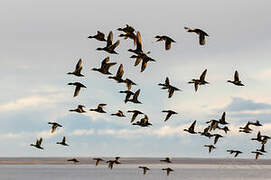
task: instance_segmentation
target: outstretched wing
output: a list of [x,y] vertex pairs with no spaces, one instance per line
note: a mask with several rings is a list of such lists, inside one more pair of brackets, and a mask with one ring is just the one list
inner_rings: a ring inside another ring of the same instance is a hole
[[82,60],[80,58],[78,62],[76,65],[76,69],[75,70],[79,71],[77,70],[82,69]]
[[239,81],[239,75],[238,71],[235,71],[234,77],[234,81]]
[[107,47],[111,46],[113,41],[113,34],[111,30],[107,38]]
[[140,32],[138,30],[137,35],[136,41],[137,49],[137,50],[142,51],[142,44]]
[[200,81],[205,81],[205,77],[207,72],[207,69],[205,69],[203,73],[202,73],[200,77]]

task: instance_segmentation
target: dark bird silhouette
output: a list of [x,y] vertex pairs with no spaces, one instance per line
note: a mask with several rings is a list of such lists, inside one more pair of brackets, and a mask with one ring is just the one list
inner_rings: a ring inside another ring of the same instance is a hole
[[250,133],[251,133],[252,129],[250,128],[249,127],[250,123],[249,122],[243,127],[238,128],[240,129],[239,132]]
[[151,52],[143,52],[142,47],[142,42],[140,33],[138,30],[136,37],[136,49],[132,50],[134,49],[128,49],[129,52],[132,52],[138,55],[148,54]]
[[75,164],[80,162],[80,161],[74,158],[72,159],[68,159],[67,161],[73,162]]
[[243,85],[239,79],[239,75],[238,71],[235,71],[234,77],[234,81],[229,80],[226,82],[229,82],[235,85],[240,86],[244,86],[244,83]]
[[170,85],[168,88],[168,94],[169,92],[168,98],[171,98],[172,97],[174,92],[177,91],[181,91],[181,90],[175,87]]
[[140,121],[136,121],[138,122],[131,124],[133,125],[137,125],[143,127],[153,126],[151,125],[153,124],[149,123],[148,119],[149,120],[147,115],[145,115],[144,118],[143,117]]
[[166,157],[165,159],[160,160],[161,162],[172,163],[171,158],[170,157]]
[[168,167],[169,168],[164,168],[161,170],[165,170],[167,172],[167,176],[169,176],[170,172],[174,171],[174,170]]
[[164,84],[160,83],[157,85],[162,86],[162,89],[168,89],[170,85],[170,82],[168,77],[167,76]]
[[244,153],[238,150],[227,150],[227,152],[229,152],[231,154],[235,154],[234,157],[237,157],[239,154]]
[[136,118],[139,114],[143,114],[143,113],[137,110],[131,110],[133,111],[130,110],[126,112],[130,113],[134,113],[133,114],[132,118],[130,122],[132,123]]
[[262,137],[260,131],[258,131],[257,136],[256,138],[251,138],[251,140],[255,140],[259,142],[262,142]]
[[79,77],[83,77],[84,75],[81,74],[82,66],[82,59],[79,59],[78,63],[77,63],[74,71],[73,72],[69,72],[66,74],[71,74]]
[[110,160],[105,162],[108,163],[108,168],[112,169],[115,162],[115,160]]
[[226,126],[222,127],[224,128],[218,127],[221,131],[222,130],[227,134],[228,131],[230,131],[228,127]]
[[196,33],[199,37],[199,44],[201,45],[205,45],[205,36],[209,36],[207,33],[200,29],[194,29],[186,27],[183,28],[188,32],[192,32]]
[[94,158],[92,159],[96,161],[95,165],[98,166],[101,161],[105,161],[103,159],[99,158]]
[[262,125],[257,119],[256,122],[249,122],[250,125],[258,126],[262,126]]
[[30,144],[30,146],[33,146],[39,149],[43,149],[42,150],[45,148],[41,147],[41,145],[43,140],[41,137],[39,140],[37,139],[35,144]]
[[122,28],[119,28],[116,30],[121,31],[127,33],[133,33],[135,30],[133,27],[127,24],[126,23],[126,27]]
[[75,82],[73,83],[68,83],[68,85],[74,85],[75,87],[75,89],[73,97],[76,97],[79,93],[81,89],[81,88],[85,88],[87,87],[79,82]]
[[216,130],[219,126],[218,127],[219,121],[215,120],[210,120],[205,123],[210,123],[209,127],[209,131],[214,130]]
[[184,129],[184,131],[186,131],[190,133],[191,134],[196,134],[196,132],[194,130],[196,123],[196,119],[188,129]]
[[148,170],[150,170],[148,167],[144,166],[139,166],[139,168],[143,169],[143,174],[145,175],[146,174]]
[[262,144],[261,148],[259,149],[257,149],[255,150],[261,152],[266,153],[265,148],[265,144]]
[[134,32],[128,32],[130,33],[120,34],[119,37],[123,37],[125,39],[129,39],[133,40],[134,46],[136,46],[136,38],[137,38]]
[[119,93],[125,93],[126,94],[124,102],[127,103],[131,96],[135,94],[131,91],[127,90],[125,91],[119,91]]
[[110,67],[114,66],[114,65],[118,63],[114,62],[109,63],[109,57],[106,57],[102,62],[100,68],[92,68],[93,71],[97,71],[103,74],[107,75],[111,75],[113,73],[109,72]]
[[250,153],[255,153],[255,159],[257,160],[260,155],[265,155],[262,153],[257,151],[253,151]]
[[69,146],[66,142],[66,137],[64,136],[61,142],[57,142],[56,144],[59,144],[65,146]]
[[203,129],[205,130],[202,132],[198,132],[201,136],[205,136],[209,138],[209,139],[214,136],[213,134],[209,133],[210,126],[207,127]]
[[87,112],[82,108],[86,107],[83,105],[78,105],[76,109],[72,109],[68,111],[72,112],[83,113]]
[[99,48],[95,49],[100,51],[102,50],[107,52],[111,54],[118,54],[115,50],[115,49],[120,43],[120,42],[118,39],[113,45],[113,34],[111,30],[107,38],[107,45],[105,47],[101,48]]
[[208,150],[210,154],[216,147],[213,145],[204,145],[204,147],[208,147]]
[[110,115],[112,116],[125,117],[125,116],[122,111],[118,110],[118,112],[113,114]]
[[155,36],[155,38],[157,38],[156,42],[161,41],[165,41],[165,50],[169,50],[171,48],[171,44],[174,43],[176,43],[173,39],[167,36]]
[[133,98],[132,99],[128,99],[127,102],[130,102],[128,101],[135,103],[142,104],[138,99],[138,97],[140,93],[140,89],[139,89],[133,94]]
[[48,122],[48,124],[52,125],[51,132],[52,133],[54,133],[57,128],[59,127],[63,127],[63,126],[55,122]]
[[105,107],[104,106],[108,105],[106,104],[99,104],[97,108],[95,109],[90,109],[90,111],[95,111],[99,113],[106,113],[106,110],[105,112],[103,108]]
[[167,114],[167,115],[164,121],[166,121],[174,114],[179,114],[177,112],[170,110],[163,110],[162,112],[168,113]]
[[218,140],[218,139],[224,137],[222,135],[218,134],[213,134],[214,137],[215,135],[214,144],[216,144]]
[[105,38],[105,34],[99,31],[97,31],[97,34],[93,36],[90,36],[87,38],[92,39],[93,38],[99,41],[106,41]]
[[107,78],[113,79],[119,83],[124,83],[124,79],[123,81],[122,77],[124,73],[123,67],[122,63],[119,67],[117,72],[115,76],[110,76]]
[[127,89],[128,90],[130,90],[133,84],[134,85],[138,85],[131,80],[127,78],[126,78],[124,82],[125,82]]
[[271,138],[271,137],[263,135],[262,138],[262,144],[266,144],[269,138],[270,140]]
[[193,79],[189,82],[187,83],[193,83],[194,85],[195,91],[197,91],[200,84],[201,85],[209,84],[209,82],[205,81],[206,73],[207,73],[207,69],[206,68],[202,74],[201,73],[200,79]]
[[226,114],[227,113],[223,112],[222,116],[219,120],[219,123],[223,125],[224,125],[228,124],[225,119]]

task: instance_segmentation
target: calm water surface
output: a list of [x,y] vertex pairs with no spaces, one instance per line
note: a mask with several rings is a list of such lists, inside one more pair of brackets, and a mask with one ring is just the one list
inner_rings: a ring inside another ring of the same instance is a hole
[[152,169],[145,175],[143,175],[141,169],[138,168],[138,165],[126,164],[124,165],[119,165],[111,170],[104,165],[96,167],[92,165],[0,165],[0,179],[3,180],[78,180],[87,180],[91,179],[100,180],[140,180],[144,179],[149,180],[179,179],[190,180],[236,180],[246,179],[255,180],[271,180],[271,165],[212,165],[178,164],[168,165],[175,171],[167,177],[166,173],[160,169],[168,166],[165,164],[153,164],[145,165]]

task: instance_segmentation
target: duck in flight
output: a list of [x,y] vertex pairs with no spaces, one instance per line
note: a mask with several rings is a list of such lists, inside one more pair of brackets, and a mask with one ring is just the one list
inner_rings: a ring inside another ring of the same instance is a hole
[[205,69],[203,73],[201,75],[199,79],[193,79],[189,82],[187,83],[193,83],[195,88],[195,93],[198,89],[199,85],[202,85],[209,84],[209,82],[205,81],[206,73],[207,73],[207,69]]
[[129,101],[134,103],[141,104],[142,104],[138,99],[138,97],[140,93],[140,89],[139,89],[134,93],[132,98],[127,100],[128,103]]
[[261,148],[259,149],[257,149],[255,150],[261,152],[266,153],[265,148],[265,144],[262,144]]
[[240,129],[239,132],[250,133],[251,133],[252,129],[250,128],[249,127],[250,123],[249,122],[243,127],[238,128]]
[[124,73],[123,66],[122,63],[119,67],[117,72],[115,76],[110,76],[107,78],[112,79],[113,79],[119,83],[124,83],[124,79],[123,81],[122,77]]
[[244,83],[243,85],[239,78],[239,74],[238,71],[235,71],[234,77],[234,81],[229,80],[226,82],[229,82],[237,86],[244,86]]
[[167,172],[167,176],[169,176],[170,172],[174,171],[174,170],[168,167],[169,168],[164,168],[161,170],[165,170]]
[[127,78],[126,78],[124,82],[127,88],[127,90],[131,90],[132,85],[138,85],[136,83],[131,80]]
[[136,49],[132,50],[134,49],[128,49],[129,52],[132,52],[138,55],[148,54],[151,52],[144,52],[142,49],[142,44],[141,35],[139,31],[138,30],[136,37]]
[[79,60],[76,65],[75,70],[73,72],[69,72],[66,74],[71,74],[79,77],[83,77],[85,76],[81,74],[82,66],[82,59],[79,59]]
[[215,145],[218,141],[218,139],[224,137],[222,135],[218,134],[213,134],[214,138],[215,136],[214,143]]
[[121,31],[127,33],[133,33],[135,30],[133,27],[127,24],[126,25],[124,28],[119,28],[116,30]]
[[124,102],[127,103],[131,96],[134,95],[134,92],[127,90],[125,91],[119,91],[119,93],[122,93],[126,94]]
[[119,109],[117,113],[111,114],[111,116],[125,117],[124,113],[120,110]]
[[251,140],[255,140],[259,142],[262,142],[262,137],[260,131],[258,131],[257,136],[256,138],[251,138]]
[[205,45],[205,36],[209,36],[207,33],[200,29],[194,29],[186,27],[183,28],[188,32],[192,32],[196,33],[199,37],[199,44],[201,45]]
[[132,123],[136,118],[139,114],[144,114],[140,111],[136,110],[131,110],[127,111],[129,113],[133,113],[132,117],[130,122]]
[[250,125],[258,126],[258,127],[263,125],[258,121],[260,120],[256,120],[256,122],[249,122]]
[[99,113],[106,113],[106,110],[105,112],[103,108],[105,107],[104,106],[108,105],[106,104],[99,104],[97,108],[95,109],[90,109],[90,111],[95,111]]
[[165,50],[169,50],[171,47],[171,45],[172,43],[176,43],[176,41],[175,41],[171,38],[167,36],[160,36],[158,35],[154,37],[157,39],[156,42],[161,41],[165,41]]
[[186,131],[191,134],[197,134],[194,130],[196,124],[196,120],[195,120],[188,129],[184,129],[184,131]]
[[208,147],[208,150],[210,154],[216,147],[213,145],[204,145],[204,147]]
[[151,125],[153,124],[149,123],[148,119],[149,120],[147,115],[145,115],[144,118],[143,117],[140,121],[136,121],[138,122],[131,124],[133,125],[137,125],[143,127],[153,126]]
[[160,160],[161,162],[172,163],[171,158],[170,157],[166,157],[165,159]]
[[56,144],[59,144],[65,146],[69,146],[66,142],[66,137],[64,136],[61,142],[57,142]]
[[59,127],[63,127],[63,126],[55,122],[48,122],[48,124],[52,125],[51,132],[52,133],[54,133],[57,128]]
[[219,120],[219,123],[223,125],[224,125],[228,124],[225,119],[226,115],[226,112],[223,112],[222,116]]
[[111,30],[107,38],[107,45],[105,47],[101,48],[97,48],[96,50],[101,51],[102,51],[102,50],[107,52],[111,54],[118,54],[115,50],[115,49],[120,43],[120,42],[118,39],[113,45],[113,34]]
[[43,140],[41,137],[38,141],[38,139],[36,140],[36,144],[30,144],[30,146],[36,147],[36,148],[44,150],[43,149],[45,148],[41,147],[41,145]]
[[167,76],[164,84],[160,83],[157,85],[162,86],[162,89],[167,89],[169,94],[168,97],[169,98],[171,98],[172,97],[174,92],[177,91],[182,91],[176,87],[175,87],[171,85],[170,84],[169,78]]
[[161,112],[167,113],[167,115],[164,121],[166,122],[173,114],[179,114],[177,112],[170,110],[164,110]]
[[68,111],[72,112],[83,113],[87,112],[82,108],[86,108],[85,107],[84,105],[78,105],[76,109],[72,109]]
[[143,174],[145,175],[146,174],[148,170],[150,170],[148,167],[144,166],[139,166],[139,168],[143,169]]
[[163,85],[163,83],[160,83],[157,85],[162,86],[162,89],[168,89],[170,85],[170,82],[168,77],[167,76],[165,81]]
[[75,164],[81,162],[75,158],[71,159],[69,159],[66,161],[73,162]]
[[75,86],[75,89],[73,97],[74,97],[78,96],[81,89],[81,88],[85,88],[87,87],[79,82],[75,82],[73,83],[68,83],[68,85],[72,85]]
[[229,152],[231,154],[235,154],[234,157],[237,157],[239,154],[244,153],[238,150],[227,150],[227,152]]
[[95,165],[98,166],[101,161],[105,161],[101,158],[94,158],[92,159],[96,161]]
[[120,34],[119,37],[124,37],[124,39],[128,39],[128,38],[132,40],[133,40],[135,46],[136,44],[136,38],[137,38],[134,32],[135,32],[135,29],[131,26],[127,24],[126,23],[126,27],[122,28],[119,28],[116,30],[124,32],[126,34]]
[[109,69],[116,64],[118,63],[114,62],[109,63],[109,57],[106,57],[101,63],[101,64],[100,68],[92,68],[93,71],[97,71],[103,74],[107,75],[111,75],[113,74],[109,72]]
[[253,153],[255,153],[255,159],[257,160],[260,155],[265,155],[261,152],[255,151],[250,152]]
[[105,34],[99,31],[97,31],[97,34],[93,36],[90,36],[87,38],[92,39],[93,38],[99,41],[106,41],[105,38]]

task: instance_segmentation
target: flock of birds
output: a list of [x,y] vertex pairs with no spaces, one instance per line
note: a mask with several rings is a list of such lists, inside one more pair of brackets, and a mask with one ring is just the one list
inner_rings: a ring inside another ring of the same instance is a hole
[[[139,104],[143,103],[139,100],[140,88],[134,92],[130,89],[137,84],[128,78],[124,79],[123,77],[124,73],[124,69],[121,63],[114,77],[110,71],[109,71],[111,67],[117,64],[116,62],[110,62],[110,58],[108,55],[101,63],[100,67],[91,69],[105,75],[112,75],[107,78],[117,81],[115,82],[125,84],[127,89],[118,92],[125,94],[124,102],[127,103],[129,102]],[[148,62],[155,62],[155,60],[149,56],[150,51],[144,53],[142,44],[141,35],[139,31],[136,32],[132,26],[127,25],[123,28],[118,28],[119,31],[123,33],[118,36],[127,39],[131,39],[136,49],[128,49],[128,51],[134,54],[129,58],[135,59],[134,67],[141,63],[141,73],[146,69]],[[192,123],[190,127],[183,130],[191,134],[197,134],[210,138],[214,137],[214,144],[204,145],[210,153],[216,148],[215,146],[219,139],[223,137],[221,134],[215,133],[211,133],[217,130],[223,131],[226,135],[229,130],[228,123],[225,118],[227,114],[224,112],[221,118],[217,120],[213,119],[206,122],[209,125],[201,132],[195,132],[196,120]],[[111,30],[106,40],[104,33],[97,31],[97,35],[90,36],[87,38],[106,42],[106,46],[97,48],[97,51],[104,51],[110,54],[117,54],[116,49],[120,43],[120,39],[113,43],[113,34]],[[152,126],[147,115],[138,110],[130,110],[126,113],[132,113],[131,124],[142,127]],[[258,132],[257,137],[251,139],[259,142],[262,144],[261,148],[251,152],[256,154],[255,158],[258,159],[259,155],[266,153],[265,149],[265,145],[270,137],[262,134]],[[162,90],[168,90],[168,98],[172,97],[175,91],[181,91],[180,89],[172,85],[168,77],[166,77],[165,82],[158,84]],[[206,80],[207,69],[205,69],[198,79],[193,79],[187,83],[194,84],[195,93],[198,91],[199,86],[209,84]],[[192,32],[198,35],[200,45],[205,45],[206,41],[205,39],[208,34],[202,30],[185,27],[184,29],[188,32]],[[165,45],[165,50],[170,50],[172,44],[177,42],[168,36],[162,35],[164,36],[155,36],[157,42],[164,41]],[[262,126],[259,121],[254,122],[248,122],[244,127],[240,127],[239,132],[246,133],[251,133],[252,131],[251,126]],[[82,59],[79,59],[73,72],[68,72],[67,74],[79,77],[85,77],[81,74],[82,68]],[[73,97],[78,96],[82,88],[86,88],[86,86],[79,82],[68,83],[68,85],[75,86]],[[226,81],[237,86],[244,86],[239,77],[238,71],[235,71],[234,78],[233,80]],[[99,104],[96,108],[89,109],[89,111],[94,111],[98,113],[108,113],[104,110],[105,104]],[[164,121],[167,121],[173,115],[178,113],[170,109],[161,111],[166,114]],[[51,133],[55,133],[56,129],[62,127],[62,125],[56,122],[48,122],[51,127]],[[78,105],[77,108],[69,110],[70,112],[85,113],[85,105]],[[114,158],[116,159],[107,161],[109,169],[112,169],[114,164],[120,164],[119,157]],[[41,146],[43,139],[41,138],[36,141],[36,143],[30,145],[40,149],[45,149]],[[240,150],[227,149],[227,151],[235,157],[242,153]],[[125,117],[124,113],[120,109],[115,113],[111,114],[112,116]],[[65,146],[69,146],[66,141],[66,137],[64,136],[61,141],[56,143]],[[142,170],[144,175],[150,168],[143,166],[139,166]],[[173,169],[168,167],[161,169],[166,171],[168,176]],[[105,161],[101,158],[93,158],[96,162],[96,167],[101,161]],[[171,159],[168,157],[160,161],[168,163],[171,163]],[[80,161],[74,158],[66,160],[76,163]],[[134,122],[139,115],[145,115],[138,121]]]

